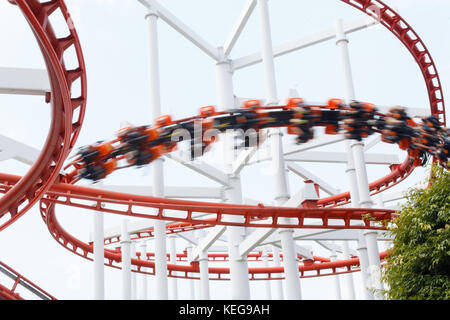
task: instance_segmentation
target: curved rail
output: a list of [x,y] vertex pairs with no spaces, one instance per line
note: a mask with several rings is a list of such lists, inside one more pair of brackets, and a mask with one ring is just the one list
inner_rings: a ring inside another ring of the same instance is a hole
[[[38,158],[24,177],[11,188],[7,188],[8,192],[0,199],[0,218],[8,214],[5,221],[0,226],[0,232],[19,218],[36,203],[59,177],[60,171],[66,158],[74,146],[84,118],[86,102],[86,81],[85,66],[82,54],[80,42],[72,23],[64,1],[60,0],[53,0],[41,3],[37,0],[16,0],[10,2],[18,5],[33,31],[43,55],[49,75],[51,90],[52,119],[49,132],[44,146]],[[58,39],[52,27],[52,15],[59,11],[63,16],[67,24],[68,36]],[[78,68],[68,70],[65,66],[64,59],[64,53],[72,46],[75,50],[78,63]],[[78,80],[82,92],[79,96],[72,96],[72,85]]]
[[[427,79],[439,79],[437,73],[429,73],[432,69],[436,70],[430,56],[423,43],[414,31],[403,34],[397,32],[405,22],[397,13],[379,1],[357,1],[361,7],[350,1],[342,1],[356,7],[367,14],[373,15],[373,12],[378,12],[380,22],[398,37],[414,57],[425,77],[427,89],[430,99],[430,107],[431,113],[439,118],[441,124],[445,124],[445,110],[439,81],[437,86]],[[86,258],[92,253],[92,246],[81,242],[68,234],[57,222],[54,212],[56,203],[76,206],[88,209],[94,209],[91,205],[76,204],[71,200],[75,199],[72,192],[63,192],[58,194],[50,195],[41,201],[41,213],[48,226],[53,237],[66,248]],[[132,214],[132,208],[133,204],[130,195],[114,195],[112,200],[106,199],[103,191],[97,190],[90,195],[76,196],[79,200],[87,200],[95,202],[95,210],[99,211],[124,214]],[[391,167],[392,173],[370,184],[371,193],[377,193],[395,185],[407,177],[415,167],[407,158],[403,164]],[[195,206],[186,211],[186,215],[179,220],[188,223],[210,223],[210,221],[200,221],[192,219],[192,210],[202,210],[217,214],[215,224],[222,221],[223,213],[212,210],[218,204],[212,204],[208,206],[203,202],[199,207],[195,207],[199,203],[191,204]],[[158,208],[158,213],[153,215],[154,219],[177,220],[172,217],[162,215],[165,209],[180,209],[170,199],[155,199],[155,203],[151,207]],[[319,200],[317,204],[322,207],[330,207],[349,203],[349,193],[344,193],[340,195]],[[254,207],[255,216],[248,214],[241,225],[253,226],[252,221],[253,216],[260,223],[264,211],[281,209],[261,208]],[[114,262],[120,262],[120,254],[105,250],[106,264],[112,266]],[[329,209],[326,209],[322,212],[316,211],[322,222],[321,228],[328,227]],[[106,203],[118,204],[122,201],[126,208],[120,212],[114,209],[108,209]],[[280,217],[273,212],[271,227],[293,227],[273,224]],[[344,226],[349,226],[351,214],[347,212],[344,220]],[[134,259],[132,263],[140,270],[139,262]],[[384,212],[382,220],[394,213]],[[299,217],[297,227],[301,227],[303,218]],[[441,99],[434,99],[437,93],[441,94]],[[169,274],[171,274],[173,265],[169,265]],[[245,210],[242,206],[238,206],[234,209]],[[370,220],[366,220],[365,225],[370,224]],[[56,199],[60,196],[64,201]],[[430,61],[423,63],[429,57]],[[364,209],[364,214],[369,212]],[[377,3],[378,7],[372,7]],[[415,37],[411,39],[411,33]],[[183,207],[188,203],[182,203]],[[420,45],[424,48],[419,50]],[[375,8],[380,8],[379,12]],[[143,203],[139,203],[144,207]]]
[[4,263],[0,261],[0,272],[9,278],[14,281],[13,285],[10,289],[0,284],[0,299],[13,300],[24,300],[17,291],[19,285],[26,289],[29,292],[33,294],[39,298],[43,300],[56,300],[56,298],[51,295],[29,280],[10,267]]
[[[80,45],[74,29],[70,28],[70,35],[63,39],[57,39],[49,22],[49,17],[56,9],[60,9],[67,22],[70,17],[62,0],[54,0],[43,3],[33,0],[16,0],[37,37],[46,62],[52,87],[52,96],[53,120],[47,140],[39,159],[27,175],[22,178],[4,174],[0,175],[2,183],[1,191],[7,193],[0,201],[0,213],[4,215],[8,212],[12,215],[10,220],[1,226],[0,231],[13,222],[41,198],[41,213],[53,237],[66,248],[83,257],[87,258],[92,253],[93,247],[73,237],[60,226],[54,214],[56,204],[68,205],[100,211],[142,217],[186,222],[194,224],[211,224],[211,220],[194,219],[192,212],[204,212],[216,215],[213,224],[232,225],[236,224],[227,221],[225,216],[241,215],[244,220],[236,225],[296,228],[308,227],[315,228],[384,228],[373,224],[390,219],[395,215],[391,210],[339,209],[329,207],[346,203],[349,199],[348,193],[319,200],[317,209],[300,209],[257,206],[227,205],[220,204],[222,208],[217,208],[217,204],[175,200],[120,194],[55,182],[63,162],[74,144],[83,120],[86,95],[85,78],[85,68],[82,58]],[[416,61],[424,77],[430,101],[431,113],[437,117],[442,125],[445,125],[445,106],[439,77],[433,61],[423,42],[405,20],[381,1],[369,0],[340,0],[369,15],[374,16],[405,45]],[[393,173],[370,184],[372,193],[380,192],[406,178],[414,168],[407,159],[402,165],[391,167]],[[298,267],[301,275],[306,271],[345,267],[349,273],[352,266],[358,266],[357,258],[346,261],[315,263]],[[80,67],[73,70],[66,70],[63,61],[63,52],[71,45],[75,45]],[[173,272],[185,273],[185,277],[191,277],[188,273],[197,273],[199,268],[194,265],[190,266],[169,265],[169,276]],[[106,264],[115,267],[121,260],[120,253],[110,250],[105,250]],[[72,98],[70,93],[71,85],[77,78],[82,80],[82,93],[80,97]],[[249,274],[282,273],[284,268],[249,268]],[[132,263],[141,272],[140,268],[155,268],[153,263],[133,258]],[[278,217],[294,217],[298,219],[296,225],[282,225],[278,223]],[[226,268],[210,268],[210,272],[218,275],[218,279],[223,279],[222,275],[227,273]],[[165,210],[176,210],[184,212],[181,218],[163,214]],[[141,213],[132,210],[144,208],[158,208],[157,213]],[[74,122],[71,116],[78,107],[80,111],[78,119]],[[126,206],[124,210],[108,208],[108,204]],[[314,219],[320,221],[319,225],[305,223],[305,219]],[[364,218],[368,213],[374,218],[375,222]],[[329,222],[335,219],[339,220],[338,224],[330,226]],[[96,207],[81,202],[94,202]],[[352,226],[351,221],[359,222]],[[359,224],[363,219],[364,225]]]

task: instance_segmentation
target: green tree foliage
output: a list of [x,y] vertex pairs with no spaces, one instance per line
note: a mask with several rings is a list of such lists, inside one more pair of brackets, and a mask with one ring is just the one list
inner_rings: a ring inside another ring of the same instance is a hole
[[388,251],[387,264],[383,274],[383,279],[389,288],[385,293],[389,299],[398,300],[402,299],[415,300],[450,300],[450,173],[442,168],[433,167],[433,174],[429,188],[417,189],[410,190],[407,196],[407,202],[402,208],[400,215],[394,222],[391,231],[394,237],[394,247]]

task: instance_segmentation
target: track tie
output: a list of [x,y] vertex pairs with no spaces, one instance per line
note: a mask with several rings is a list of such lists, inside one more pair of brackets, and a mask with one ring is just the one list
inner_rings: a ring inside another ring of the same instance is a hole
[[47,15],[50,15],[56,10],[60,7],[59,1],[55,0],[54,0],[42,3],[41,4],[42,8],[44,9]]
[[73,98],[71,99],[72,107],[72,111],[73,111],[80,107],[85,101],[84,97],[80,97],[78,98]]
[[69,88],[73,83],[75,81],[83,75],[83,71],[79,68],[75,69],[66,71],[66,78],[69,85]]
[[68,36],[63,38],[59,38],[58,41],[58,46],[64,51],[71,47],[75,42],[75,40],[73,36],[71,35]]

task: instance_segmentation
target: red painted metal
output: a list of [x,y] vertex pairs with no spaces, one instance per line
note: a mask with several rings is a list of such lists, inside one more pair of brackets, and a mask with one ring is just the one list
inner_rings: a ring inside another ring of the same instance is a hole
[[13,286],[10,289],[0,284],[0,299],[15,300],[22,300],[24,299],[17,291],[18,286],[21,285],[21,289],[22,288],[34,294],[39,298],[47,300],[56,300],[56,298],[51,295],[32,282],[9,266],[4,263],[0,261],[0,268],[2,273],[6,272],[8,277],[10,277],[14,282]]
[[[85,68],[80,43],[63,0],[55,0],[41,3],[37,0],[15,0],[15,4],[19,7],[33,31],[42,52],[48,70],[51,88],[52,120],[46,142],[38,158],[26,175],[19,180],[0,200],[0,217],[9,214],[7,221],[0,225],[0,231],[10,225],[20,217],[38,201],[56,180],[59,176],[60,170],[66,158],[73,147],[80,131],[85,112],[86,98],[86,81]],[[61,12],[67,23],[68,36],[64,38],[58,38],[53,30],[50,17],[57,10]],[[64,58],[65,51],[71,47],[75,48],[78,65],[76,69],[69,70],[65,67]],[[77,97],[72,97],[72,85],[76,80],[80,80],[81,95]]]
[[[86,73],[78,36],[70,24],[70,16],[63,0],[53,0],[42,3],[36,0],[16,0],[11,2],[15,2],[24,14],[37,39],[45,60],[49,74],[51,85],[52,122],[46,143],[38,160],[24,177],[0,174],[0,192],[7,193],[0,200],[0,215],[10,214],[8,221],[0,226],[1,231],[21,216],[37,201],[41,198],[41,214],[52,236],[62,245],[76,254],[91,260],[92,246],[77,239],[64,230],[58,222],[55,215],[55,205],[59,204],[124,215],[176,221],[186,224],[178,230],[215,225],[236,225],[257,227],[318,228],[383,228],[366,219],[364,226],[350,224],[354,221],[361,221],[364,215],[369,213],[377,220],[388,220],[395,216],[393,212],[388,210],[348,209],[333,208],[349,202],[349,192],[319,200],[317,209],[280,208],[272,207],[221,204],[174,200],[122,194],[71,185],[64,183],[58,183],[58,175],[64,161],[74,145],[83,121],[86,101]],[[436,67],[424,43],[403,18],[381,1],[373,0],[340,0],[369,15],[377,17],[381,23],[402,42],[414,58],[423,74],[429,97],[431,113],[439,118],[441,124],[445,125],[445,109],[442,89]],[[301,277],[309,277],[306,272],[315,270],[317,276],[358,271],[359,260],[355,258],[349,260],[330,262],[325,261],[306,263],[298,267]],[[408,176],[414,169],[407,159],[404,163],[393,168],[390,174],[370,184],[372,194],[381,192],[397,184]],[[58,39],[53,31],[49,17],[59,8],[68,25],[70,35],[63,39]],[[193,278],[192,274],[198,273],[198,263],[187,266],[179,265],[168,265],[169,276],[189,278]],[[250,268],[249,273],[252,279],[274,279],[271,274],[284,272],[282,268]],[[71,45],[75,46],[79,67],[70,71],[65,68],[63,54]],[[105,264],[118,269],[121,260],[120,251],[105,249]],[[147,273],[154,274],[154,263],[139,259],[133,259],[132,264],[139,273],[143,267],[153,270]],[[209,268],[210,274],[216,276],[215,280],[226,280],[229,268]],[[82,92],[80,97],[71,97],[71,84],[80,79]],[[282,225],[278,223],[278,217],[296,217],[298,221],[297,225]],[[203,212],[216,214],[215,220],[194,218],[192,212]],[[159,208],[157,215],[132,211],[137,208]],[[180,218],[164,215],[164,210],[177,210],[185,214]],[[242,217],[243,221],[238,223],[232,223],[223,218],[227,215],[237,215]],[[108,209],[107,204],[119,204],[125,206],[124,210]],[[321,223],[317,225],[312,225],[304,219],[313,219]],[[96,208],[79,202],[96,202]],[[330,225],[332,218],[340,221],[339,225]],[[0,286],[0,295],[4,298],[7,294]],[[331,273],[322,273],[323,270],[331,270]],[[79,115],[73,119],[76,110]],[[267,275],[260,278],[261,273]],[[385,252],[380,257],[385,258]]]

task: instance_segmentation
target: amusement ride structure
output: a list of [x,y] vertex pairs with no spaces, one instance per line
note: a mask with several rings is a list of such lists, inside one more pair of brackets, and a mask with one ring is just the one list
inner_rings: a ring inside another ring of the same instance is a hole
[[[390,240],[383,232],[397,213],[379,203],[374,206],[373,197],[402,182],[417,168],[432,160],[447,168],[450,144],[446,124],[443,93],[436,67],[425,45],[410,25],[390,7],[378,0],[340,0],[369,16],[370,20],[346,25],[339,19],[334,27],[311,39],[301,39],[276,47],[272,45],[267,0],[248,0],[225,46],[218,48],[211,46],[169,11],[155,0],[139,0],[147,9],[150,45],[150,103],[155,123],[147,126],[123,126],[112,141],[101,141],[76,149],[76,142],[82,128],[87,102],[86,66],[83,59],[82,46],[64,1],[9,0],[24,16],[36,37],[47,67],[49,86],[43,93],[52,110],[50,129],[44,147],[27,173],[23,177],[0,173],[0,231],[9,228],[31,208],[38,205],[44,222],[55,241],[71,252],[94,263],[94,298],[104,299],[104,266],[122,269],[123,299],[135,298],[136,287],[134,275],[138,273],[155,277],[157,299],[168,299],[170,278],[175,292],[177,277],[199,282],[200,299],[210,299],[210,280],[229,280],[232,299],[251,299],[249,280],[277,281],[277,299],[302,299],[301,278],[345,275],[351,300],[355,298],[352,273],[361,272],[366,299],[382,299],[380,275],[386,252],[379,251],[378,240]],[[424,114],[411,108],[377,106],[367,102],[355,101],[346,35],[376,24],[384,26],[407,48],[422,72],[429,98],[429,112]],[[157,20],[162,19],[216,62],[218,105],[201,107],[198,115],[178,121],[160,113]],[[294,96],[282,101],[276,95],[274,57],[329,40],[335,40],[341,60],[346,96],[317,104]],[[344,159],[327,159],[346,164],[350,191],[339,193],[315,175],[287,159],[290,155],[303,154],[303,161],[326,162],[320,154],[308,150],[339,142],[345,143],[347,150]],[[192,196],[179,194],[169,197],[164,187],[163,158],[170,158],[223,186],[219,195]],[[259,203],[252,205],[243,203],[240,173],[248,164],[269,160],[273,168],[276,206]],[[152,169],[152,195],[131,194],[99,184],[88,186],[77,184],[80,180],[98,182],[120,169],[148,166]],[[262,99],[235,99],[232,72],[257,63],[263,63],[267,96]],[[66,206],[95,211],[94,230],[90,241],[80,240],[64,229],[56,218],[56,208]],[[396,145],[406,153],[403,163],[394,163],[388,159],[371,161],[390,165],[390,174],[369,183],[367,175],[367,150],[380,141]],[[232,60],[229,55],[254,10],[259,12],[261,49],[259,53]],[[0,297],[4,299],[22,299],[17,290],[19,285],[43,299],[56,299],[5,264],[0,261],[0,271],[15,281],[12,287],[0,285]],[[103,217],[106,213],[147,219],[149,223],[134,224],[125,219],[119,232],[105,232]],[[224,156],[224,171],[203,162],[200,157],[214,145],[221,145]],[[301,177],[306,184],[299,193],[292,195],[288,192],[287,169]],[[318,257],[307,248],[296,244],[301,240],[313,240],[330,251],[330,257]],[[56,12],[60,12],[66,21],[67,35],[59,38],[50,18]],[[66,68],[65,53],[70,47],[75,50],[78,65],[74,68]],[[298,144],[285,147],[282,138],[284,129]],[[186,250],[177,253],[175,243],[176,238],[187,241]],[[229,245],[225,251],[214,250],[214,243],[224,239]],[[174,198],[203,198],[216,198],[223,202],[205,202]],[[153,239],[155,252],[147,252],[145,239]],[[347,241],[358,241],[358,250],[350,250]],[[214,261],[224,261],[225,267],[208,266]],[[136,252],[136,241],[142,241],[142,251]],[[341,298],[338,279],[336,283],[336,297]],[[329,193],[328,197],[319,197],[319,189]],[[80,93],[74,94],[74,82],[81,88]],[[363,144],[370,135],[375,137],[368,145]],[[258,267],[249,267],[249,262],[258,262]],[[230,159],[225,156],[236,152],[237,156]],[[342,240],[342,246],[335,245],[334,240]],[[343,259],[336,259],[338,252],[343,254]],[[171,245],[167,251],[167,236]],[[180,145],[187,145],[185,153]]]

